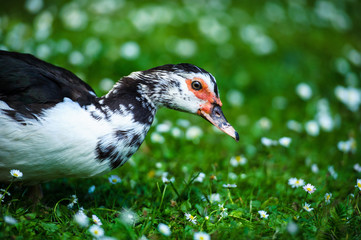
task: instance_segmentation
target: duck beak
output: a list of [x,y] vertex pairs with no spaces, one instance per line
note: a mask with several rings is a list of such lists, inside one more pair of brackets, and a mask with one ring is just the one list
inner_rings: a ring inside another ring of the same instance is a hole
[[239,141],[239,135],[226,119],[222,111],[220,106],[216,104],[212,104],[212,106],[209,110],[209,113],[208,113],[201,109],[199,109],[198,114],[205,119],[222,131],[227,134],[233,138],[237,141]]

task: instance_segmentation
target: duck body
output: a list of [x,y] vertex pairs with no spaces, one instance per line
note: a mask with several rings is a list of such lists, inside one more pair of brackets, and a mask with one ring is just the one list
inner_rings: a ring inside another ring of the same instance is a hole
[[[80,178],[101,175],[124,164],[138,149],[144,140],[158,108],[163,106],[174,109],[193,113],[201,115],[202,111],[209,111],[210,105],[218,104],[218,89],[212,76],[204,70],[190,64],[166,65],[144,71],[132,73],[118,82],[109,93],[102,97],[97,97],[92,88],[68,71],[40,60],[31,55],[4,51],[0,51],[0,182],[11,181],[10,170],[17,169],[24,173],[22,180],[28,184],[34,184],[62,177],[75,177]],[[227,129],[226,134],[230,132],[229,127],[219,107],[212,107],[217,115],[217,127]],[[194,79],[203,83],[202,91],[208,86],[209,94],[198,96],[200,90],[193,90],[188,81]]]

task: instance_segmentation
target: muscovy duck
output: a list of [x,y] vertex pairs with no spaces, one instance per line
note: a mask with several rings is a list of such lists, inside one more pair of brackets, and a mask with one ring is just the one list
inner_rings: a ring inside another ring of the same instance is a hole
[[134,72],[120,79],[105,96],[97,97],[92,88],[68,70],[53,65],[28,54],[4,51],[0,51],[0,182],[12,181],[9,170],[17,169],[24,173],[22,181],[30,185],[62,177],[91,177],[106,173],[122,165],[135,153],[142,143],[152,123],[158,107],[164,107],[200,115],[218,128],[238,141],[239,135],[227,121],[222,112],[219,94],[215,79],[210,73],[194,65],[185,63],[164,65],[143,71]]

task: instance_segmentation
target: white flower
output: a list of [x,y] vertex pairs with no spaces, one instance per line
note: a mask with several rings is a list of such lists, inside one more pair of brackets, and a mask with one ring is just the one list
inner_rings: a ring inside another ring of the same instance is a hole
[[237,155],[239,156],[235,156],[231,157],[230,162],[230,164],[234,167],[241,165],[245,165],[247,163],[247,159],[243,156],[241,155]]
[[308,212],[310,212],[314,209],[309,207],[311,207],[311,205],[305,202],[304,207],[303,205],[303,209],[304,209]]
[[194,233],[194,240],[209,240],[211,239],[209,234],[208,234],[204,232],[198,232]]
[[291,178],[288,180],[288,184],[291,186],[293,187],[291,188],[297,188],[304,185],[305,184],[303,179]]
[[0,192],[0,202],[3,202],[5,197],[5,194],[1,194]]
[[10,174],[15,178],[21,178],[23,175],[24,174],[20,171],[15,169],[11,170],[10,169]]
[[355,187],[358,187],[361,192],[361,179],[357,179],[357,185],[356,183]]
[[263,218],[267,219],[269,215],[268,213],[267,215],[267,212],[263,210],[261,210],[257,212],[259,213],[261,218]]
[[101,220],[95,215],[93,213],[92,218],[92,220],[96,225],[101,226],[102,224]]
[[296,92],[299,96],[301,99],[306,100],[310,99],[312,96],[312,90],[310,86],[308,84],[304,83],[299,83],[296,87]]
[[347,141],[342,141],[338,142],[337,146],[339,150],[345,153],[347,153],[351,150],[351,146],[349,142]]
[[353,167],[355,171],[360,172],[361,172],[361,165],[358,163],[356,163]]
[[5,216],[4,217],[4,222],[11,225],[15,225],[17,222],[17,220],[11,216],[7,216],[9,215]]
[[70,203],[66,206],[70,209],[72,209],[74,205],[74,204],[78,203],[78,199],[76,195],[74,194],[75,195],[71,195]]
[[121,182],[121,178],[119,176],[115,175],[111,175],[108,179],[111,184],[116,184]]
[[337,86],[335,89],[335,94],[338,99],[348,107],[348,109],[354,112],[356,112],[358,109],[361,103],[361,90],[351,87],[346,88],[341,86]]
[[84,213],[83,211],[78,211],[74,216],[74,221],[82,227],[87,227],[89,223],[89,219],[88,218]]
[[318,168],[317,164],[312,164],[311,167],[311,171],[314,173],[318,173],[319,172],[319,168]]
[[185,135],[187,140],[198,140],[203,134],[203,133],[202,129],[197,126],[193,126],[189,127],[186,131]]
[[346,141],[342,141],[338,142],[338,145],[337,146],[339,150],[345,153],[349,153],[350,152],[354,153],[356,151],[356,147],[357,145],[355,140],[353,139],[355,138],[350,138],[350,139]]
[[138,43],[133,41],[129,41],[125,43],[121,46],[121,47],[119,51],[120,56],[124,58],[125,59],[129,60],[133,60],[137,58],[140,54],[140,47]]
[[223,184],[223,187],[226,188],[235,188],[238,186],[235,184]]
[[209,216],[207,216],[209,215],[205,216],[205,220],[209,220]]
[[194,216],[188,213],[185,213],[185,216],[187,220],[191,222],[195,225],[197,224],[196,216]]
[[227,211],[227,208],[224,207],[224,204],[218,204],[219,207],[222,212],[225,211]]
[[318,136],[319,134],[319,126],[317,122],[313,120],[307,122],[305,128],[307,133],[311,136]]
[[174,127],[171,129],[171,133],[174,138],[178,138],[182,136],[182,132],[178,127]]
[[290,221],[287,225],[287,231],[292,235],[296,234],[298,230],[298,227],[296,223],[292,221]]
[[277,145],[279,143],[275,140],[273,140],[266,137],[262,137],[261,139],[261,143],[265,146],[268,147]]
[[216,202],[220,202],[221,201],[220,198],[220,194],[216,193],[214,193],[210,195],[209,199],[211,203]]
[[310,194],[314,193],[316,189],[314,186],[309,183],[304,186],[303,187],[304,190]]
[[279,144],[284,147],[289,147],[290,143],[291,143],[292,139],[288,137],[283,137],[279,139]]
[[169,236],[171,235],[171,231],[170,229],[166,224],[160,223],[158,226],[158,231],[165,236]]
[[265,130],[269,130],[271,128],[272,124],[272,123],[268,118],[264,117],[263,117],[257,122],[258,124],[261,128],[261,129]]
[[151,135],[151,142],[156,143],[160,143],[160,144],[164,143],[165,140],[164,137],[157,132],[153,132]]
[[104,230],[100,227],[97,225],[93,225],[89,228],[89,232],[96,238],[100,238],[104,236]]
[[330,200],[332,196],[332,193],[326,193],[324,197],[325,199],[325,201],[328,205],[330,202]]
[[291,130],[298,132],[301,132],[302,130],[302,125],[298,122],[294,120],[289,120],[287,123],[287,127]]
[[148,238],[144,235],[143,235],[137,240],[148,240]]
[[182,119],[178,119],[177,122],[178,125],[184,128],[188,128],[190,126],[190,122],[188,120]]
[[126,225],[131,225],[135,224],[138,220],[138,215],[134,212],[129,209],[123,209],[120,215],[120,217],[123,223],[128,224]]
[[163,172],[162,175],[162,179],[163,183],[167,184],[171,182],[173,183],[175,180],[175,178],[173,177],[169,179],[168,176],[168,172]]
[[196,179],[195,178],[194,182],[203,182],[204,179],[206,175],[204,174],[206,173],[200,172]]
[[334,169],[334,167],[332,166],[328,166],[328,170],[331,175],[334,179],[337,179],[338,175]]
[[94,193],[96,187],[94,186],[96,185],[93,185],[89,187],[88,192],[90,194]]
[[160,133],[162,133],[169,132],[171,128],[171,123],[168,121],[165,122],[160,124],[159,123],[156,127],[156,131]]

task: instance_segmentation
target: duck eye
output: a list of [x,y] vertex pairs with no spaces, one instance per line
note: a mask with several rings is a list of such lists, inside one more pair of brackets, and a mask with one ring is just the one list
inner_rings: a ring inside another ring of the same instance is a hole
[[198,81],[193,81],[191,85],[194,90],[201,90],[202,88],[202,84]]

